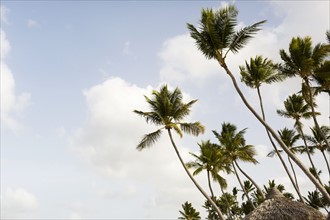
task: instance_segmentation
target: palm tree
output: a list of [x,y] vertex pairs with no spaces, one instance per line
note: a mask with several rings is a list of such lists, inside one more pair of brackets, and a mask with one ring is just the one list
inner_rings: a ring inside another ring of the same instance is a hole
[[[312,116],[312,112],[309,110],[311,109],[310,105],[306,104],[304,99],[302,95],[292,94],[294,95],[289,96],[284,102],[284,104],[285,110],[277,110],[277,113],[281,116],[294,119],[295,123],[294,125],[298,132],[302,138],[303,139],[307,154],[313,170],[317,170],[314,164],[309,151],[308,148],[307,142],[302,128],[303,124],[302,125],[301,119],[308,119]],[[317,178],[320,182],[321,184],[321,179]]]
[[216,144],[212,144],[210,140],[202,141],[201,144],[198,144],[200,148],[200,154],[199,156],[195,154],[191,153],[197,160],[186,163],[187,168],[195,168],[193,175],[198,175],[201,171],[206,170],[208,183],[212,198],[215,198],[211,183],[211,176],[214,181],[218,182],[222,190],[227,187],[226,180],[218,174],[221,171],[225,171],[230,174],[231,168],[223,155],[218,149]]
[[200,148],[200,154],[199,156],[195,154],[191,153],[192,156],[196,158],[195,161],[188,162],[186,165],[189,168],[194,168],[195,170],[192,175],[198,175],[201,171],[206,170],[209,189],[210,189],[211,197],[217,203],[212,187],[211,180],[211,176],[214,181],[218,182],[221,190],[222,194],[224,194],[224,189],[227,188],[227,183],[225,179],[221,176],[219,174],[220,171],[224,171],[228,173],[232,172],[230,165],[227,158],[226,159],[220,150],[219,152],[217,145],[210,142],[210,140],[202,141],[201,144],[198,144]]
[[[288,146],[291,151],[295,154],[300,151],[300,147],[295,146],[297,141],[300,139],[300,135],[298,134],[293,130],[286,128],[283,129],[278,131],[279,134],[284,143]],[[294,187],[299,197],[301,202],[305,201],[304,200],[300,192],[299,185],[297,179],[296,173],[291,160],[289,156],[288,155],[288,160],[290,164],[292,172],[293,172],[295,182]],[[271,151],[267,156],[272,157],[274,156],[276,152],[275,151]],[[283,151],[284,150],[280,150],[279,153],[282,153]]]
[[204,132],[204,126],[200,122],[196,122],[192,123],[181,122],[185,116],[189,115],[191,106],[198,100],[193,100],[187,103],[183,103],[182,98],[182,93],[178,87],[173,92],[168,90],[167,85],[163,85],[159,91],[154,90],[152,93],[152,98],[145,97],[146,101],[149,105],[152,111],[146,112],[135,110],[133,112],[145,118],[146,122],[156,124],[154,125],[162,127],[151,133],[145,135],[140,142],[137,147],[138,150],[142,150],[149,147],[157,141],[161,135],[161,134],[164,129],[167,130],[171,143],[184,169],[192,181],[198,189],[204,196],[212,205],[219,215],[222,220],[223,218],[220,210],[217,206],[213,201],[196,181],[190,173],[183,160],[173,139],[172,132],[172,128],[182,138],[182,132],[188,133],[196,136]]
[[[312,47],[312,41],[311,37],[307,37],[303,38],[298,37],[292,39],[289,46],[289,54],[282,49],[280,51],[280,55],[284,63],[279,66],[280,71],[284,74],[290,77],[299,76],[303,81],[303,86],[302,90],[307,104],[311,107],[312,115],[315,126],[320,133],[322,138],[326,141],[326,138],[321,129],[316,118],[316,113],[314,104],[313,99],[314,93],[312,90],[311,81],[313,80],[315,73],[324,63],[325,60],[330,53],[330,45],[320,43]],[[327,147],[330,149],[329,143],[326,143]]]
[[[329,180],[330,178],[330,167],[329,162],[326,156],[325,152],[327,149],[325,142],[316,128],[311,128],[311,130],[313,135],[306,135],[306,137],[305,137],[309,145],[309,148],[313,149],[311,150],[315,149],[319,150],[321,152],[326,164],[328,170],[329,176]],[[327,126],[320,126],[321,130],[322,130],[326,137],[328,142],[330,141],[330,128]]]
[[253,179],[242,170],[238,163],[238,159],[244,162],[249,162],[254,164],[258,163],[255,157],[256,153],[255,149],[253,145],[246,145],[244,136],[246,129],[236,132],[237,129],[235,125],[228,123],[222,123],[222,129],[220,133],[214,130],[213,132],[216,137],[220,143],[219,147],[227,159],[229,159],[237,179],[240,184],[243,191],[246,195],[249,201],[253,204],[249,196],[245,190],[241,180],[238,174],[237,168],[242,172],[244,176],[250,180],[255,186],[258,190],[258,191],[262,196],[262,192],[260,188]]
[[277,134],[274,129],[271,128],[254,109],[249,103],[240,89],[234,76],[227,66],[226,61],[227,54],[230,52],[237,53],[242,49],[253,36],[256,33],[260,30],[260,26],[267,21],[261,21],[236,31],[237,23],[238,25],[237,19],[238,11],[234,5],[230,5],[219,10],[205,9],[202,10],[199,28],[195,28],[192,24],[187,24],[191,36],[195,41],[198,48],[205,55],[207,59],[216,59],[221,67],[225,70],[226,74],[230,77],[234,87],[245,105],[263,126],[267,129],[282,148],[302,170],[330,203],[330,197],[326,190],[295,155],[290,151]]
[[[240,66],[241,81],[243,81],[248,87],[255,88],[257,92],[259,98],[259,102],[263,120],[266,121],[262,98],[260,88],[263,83],[269,84],[274,82],[278,82],[284,80],[284,75],[279,73],[276,69],[275,64],[271,60],[265,59],[261,56],[257,56],[254,58],[250,58],[250,64],[246,61],[244,66]],[[284,160],[280,154],[268,130],[266,129],[267,134],[272,146],[274,150],[273,152],[276,153],[282,164],[290,180],[302,202],[303,200],[300,194],[299,190],[295,185],[294,180],[286,165]]]
[[199,220],[201,219],[200,214],[192,205],[192,204],[187,201],[182,205],[182,207],[183,211],[179,211],[179,212],[182,216],[177,219],[188,220]]

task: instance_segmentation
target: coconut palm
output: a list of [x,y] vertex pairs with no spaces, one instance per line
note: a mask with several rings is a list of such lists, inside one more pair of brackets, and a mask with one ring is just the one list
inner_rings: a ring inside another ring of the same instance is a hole
[[[313,80],[315,73],[324,63],[325,60],[330,53],[330,45],[324,44],[319,43],[313,47],[311,37],[299,38],[301,37],[296,37],[291,40],[289,47],[289,54],[283,49],[280,50],[280,55],[283,62],[279,67],[280,71],[284,74],[290,77],[299,76],[303,81],[303,85],[302,89],[305,99],[307,103],[311,108],[312,116],[315,126],[320,133],[324,140],[327,140],[321,129],[316,118],[316,113],[313,98],[315,94],[312,90],[311,81]],[[329,143],[326,143],[327,147],[330,149]]]
[[220,171],[225,171],[230,174],[231,168],[222,153],[218,150],[217,145],[210,142],[210,140],[206,141],[202,141],[199,145],[200,149],[200,154],[199,156],[195,154],[191,153],[197,160],[189,162],[185,165],[189,168],[195,168],[193,175],[198,175],[201,171],[206,170],[208,183],[212,198],[215,197],[211,182],[211,176],[214,181],[218,182],[222,190],[227,187],[226,180],[221,176],[219,174]]
[[[312,135],[306,135],[306,137],[305,137],[308,143],[309,147],[308,149],[316,149],[320,151],[321,152],[326,164],[328,170],[329,176],[329,180],[330,178],[330,169],[329,162],[326,156],[325,152],[327,149],[325,142],[321,136],[321,135],[315,127],[313,127],[312,129],[311,127]],[[321,126],[321,130],[322,130],[326,137],[328,142],[330,141],[330,128],[327,126]]]
[[[300,146],[296,146],[296,142],[300,139],[300,135],[298,134],[293,130],[286,128],[283,129],[278,131],[279,134],[284,143],[288,146],[292,153],[297,154],[295,153],[300,152],[301,148]],[[290,157],[288,155],[288,162],[290,163],[291,169],[293,173],[295,182],[294,187],[299,197],[302,202],[304,201],[302,196],[300,192],[299,185],[297,179],[296,173],[292,162]],[[275,151],[271,151],[267,156],[272,157],[274,156],[276,152]],[[283,151],[284,150],[280,150],[279,153],[282,153]]]
[[194,39],[199,50],[204,54],[207,59],[216,59],[221,67],[225,70],[226,74],[230,77],[234,87],[245,105],[263,126],[267,129],[282,148],[302,170],[308,177],[311,181],[320,191],[330,203],[330,195],[328,195],[326,190],[310,172],[304,165],[287,147],[281,140],[274,129],[268,125],[249,103],[239,87],[233,74],[229,69],[226,63],[226,57],[229,52],[238,53],[247,43],[260,29],[260,27],[265,21],[261,21],[236,31],[237,25],[238,24],[237,19],[238,11],[234,5],[230,5],[218,10],[206,9],[202,10],[200,22],[198,29],[188,22],[187,26],[190,32],[190,36]]
[[204,126],[199,122],[190,123],[182,122],[185,116],[189,115],[191,106],[198,100],[193,100],[187,103],[183,103],[182,98],[183,98],[182,93],[178,87],[173,91],[169,91],[167,85],[163,85],[158,91],[154,90],[152,93],[152,98],[145,96],[146,101],[149,105],[152,110],[147,112],[136,110],[133,112],[139,115],[145,119],[147,123],[151,123],[157,126],[162,126],[157,130],[145,135],[140,142],[137,147],[138,150],[142,150],[149,147],[157,141],[160,137],[164,129],[166,130],[169,136],[172,145],[184,169],[192,181],[198,189],[211,204],[218,213],[221,219],[223,219],[221,212],[214,202],[196,181],[190,173],[183,160],[174,141],[172,134],[172,129],[182,138],[183,132],[197,136],[198,135],[204,132]]
[[182,215],[177,219],[188,220],[199,220],[201,219],[200,214],[192,205],[192,204],[187,201],[182,205],[182,207],[183,211],[179,211],[179,213]]
[[[279,73],[276,69],[275,65],[271,60],[265,59],[261,56],[257,56],[254,58],[250,58],[250,64],[246,61],[244,66],[240,66],[241,81],[245,83],[248,87],[255,88],[257,91],[261,111],[263,120],[267,121],[266,120],[260,88],[262,84],[268,84],[284,80],[284,75]],[[274,150],[273,152],[277,154],[290,180],[301,200],[304,201],[302,197],[294,182],[294,180],[284,160],[280,154],[268,130],[266,129],[267,134],[272,146]]]
[[246,145],[244,136],[246,129],[236,132],[237,128],[235,125],[228,123],[223,123],[222,128],[220,133],[214,130],[213,132],[216,137],[219,141],[220,144],[219,147],[227,159],[229,159],[237,179],[243,191],[246,195],[249,201],[253,204],[248,194],[245,190],[242,182],[239,176],[237,169],[241,171],[245,177],[249,179],[255,186],[262,195],[262,192],[260,188],[252,178],[245,172],[241,168],[238,163],[239,160],[245,162],[249,162],[255,164],[259,162],[254,158],[256,154],[255,147],[252,145]]
[[[302,95],[292,94],[294,95],[289,96],[284,102],[284,110],[276,110],[279,115],[284,117],[293,119],[295,121],[294,125],[298,132],[302,138],[303,139],[307,154],[312,167],[315,170],[317,170],[314,164],[309,151],[308,148],[307,142],[302,128],[303,126],[301,119],[308,119],[312,117],[312,112],[309,110],[311,109],[310,105],[306,104],[304,99]],[[318,177],[317,179],[321,182],[321,181]]]

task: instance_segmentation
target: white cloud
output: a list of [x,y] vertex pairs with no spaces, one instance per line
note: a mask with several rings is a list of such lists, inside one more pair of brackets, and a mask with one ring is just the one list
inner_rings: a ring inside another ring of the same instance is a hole
[[[145,88],[140,88],[134,85],[130,84],[119,78],[112,78],[99,85],[94,86],[84,92],[86,99],[88,111],[88,116],[86,122],[76,133],[71,141],[73,149],[80,155],[98,172],[109,179],[110,182],[123,180],[132,182],[136,185],[124,185],[120,188],[104,189],[100,190],[99,194],[103,197],[114,198],[112,197],[131,199],[144,193],[138,190],[148,190],[148,194],[153,193],[150,198],[155,198],[155,202],[156,208],[149,204],[148,209],[146,216],[155,217],[172,217],[180,205],[188,199],[200,203],[204,201],[202,196],[196,190],[192,184],[181,166],[165,132],[160,140],[153,147],[144,150],[140,152],[135,149],[142,136],[147,133],[154,131],[156,127],[146,124],[144,120],[132,112],[135,109],[144,110],[148,110],[143,95],[149,96],[151,91],[151,87]],[[184,141],[175,135],[175,138],[185,161],[190,161],[189,150],[182,147]],[[165,207],[171,206],[170,210]],[[172,200],[169,204],[167,200]],[[150,184],[151,187],[145,187]]]
[[2,23],[6,23],[4,24],[8,23],[8,18],[7,18],[9,11],[9,10],[6,6],[2,5],[0,5],[0,22]]
[[275,32],[288,43],[292,37],[297,36],[303,37],[309,35],[307,36],[311,36],[315,43],[318,42],[325,42],[325,33],[329,28],[329,24],[330,16],[329,12],[330,2],[328,1],[317,1],[317,5],[312,1],[304,1],[299,3],[292,1],[270,1],[270,4],[278,15],[283,18],[281,23],[277,28],[276,26]]
[[193,39],[187,34],[185,35],[180,35],[167,40],[163,43],[161,51],[159,54],[159,56],[162,62],[162,66],[160,70],[160,77],[162,81],[168,81],[173,82],[180,81],[180,82],[188,80],[191,81],[202,80],[208,77],[215,75],[219,70],[218,64],[213,60],[206,60],[205,58],[197,48],[195,44]]
[[34,195],[22,188],[13,189],[9,188],[8,187],[1,197],[1,217],[2,219],[6,219],[21,218],[27,214],[28,212],[36,210],[38,207],[38,201],[36,197]]
[[[1,73],[1,122],[7,127],[13,130],[16,130],[22,127],[21,123],[19,122],[17,118],[22,112],[29,103],[30,98],[30,94],[24,93],[18,95],[16,94],[15,81],[14,77],[10,69],[5,62],[5,59],[10,51],[11,47],[9,42],[4,31],[1,28],[0,32],[1,44],[1,59],[0,63]],[[2,8],[5,6],[1,6],[1,12],[7,10]],[[5,15],[1,15],[5,17]],[[3,17],[0,19],[4,19]]]
[[33,19],[28,19],[27,22],[27,27],[30,28],[35,28],[40,26],[40,23],[37,21]]

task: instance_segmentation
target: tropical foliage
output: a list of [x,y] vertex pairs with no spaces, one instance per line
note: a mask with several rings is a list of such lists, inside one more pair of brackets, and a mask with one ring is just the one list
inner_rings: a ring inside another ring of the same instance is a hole
[[[143,118],[149,123],[156,125],[158,129],[143,136],[137,146],[137,150],[144,150],[157,142],[165,129],[167,133],[171,143],[186,173],[204,197],[205,201],[203,207],[207,215],[207,219],[242,219],[262,203],[271,189],[276,187],[287,199],[300,201],[316,209],[324,209],[327,213],[330,205],[330,175],[329,154],[330,128],[325,125],[320,125],[317,118],[320,114],[317,110],[317,96],[322,93],[330,94],[330,33],[326,32],[328,43],[319,43],[314,46],[310,37],[293,37],[290,43],[288,52],[281,48],[280,52],[281,62],[277,63],[260,55],[252,58],[243,65],[239,66],[239,75],[242,82],[247,86],[257,91],[261,115],[248,101],[238,84],[234,73],[228,67],[226,61],[228,53],[237,54],[260,29],[265,20],[256,23],[239,29],[237,20],[238,12],[234,5],[230,5],[217,10],[211,9],[202,9],[201,18],[197,27],[188,23],[187,27],[198,48],[207,58],[216,60],[229,78],[235,90],[246,107],[264,127],[272,148],[269,157],[276,155],[280,160],[283,167],[296,193],[287,191],[284,185],[271,180],[267,183],[259,183],[256,179],[257,172],[250,173],[245,170],[245,164],[258,166],[256,145],[248,143],[245,137],[248,128],[238,130],[235,124],[228,122],[223,122],[219,131],[212,130],[216,142],[210,139],[200,141],[197,145],[200,152],[191,152],[191,161],[183,161],[173,137],[173,132],[182,138],[184,133],[196,136],[205,132],[204,126],[199,122],[185,122],[184,120],[190,113],[191,108],[197,100],[193,100],[185,103],[180,88],[171,90],[165,85],[152,92],[151,97],[144,96],[149,106],[149,111],[134,110],[134,112]],[[268,123],[260,87],[269,84],[280,83],[290,77],[294,77],[301,82],[301,89],[293,94],[289,94],[283,102],[283,108],[276,111],[279,116],[293,120],[292,128],[285,127],[277,131]],[[199,212],[187,201],[182,206],[179,219],[201,219]],[[309,182],[316,190],[302,193],[297,172],[304,174]],[[207,184],[206,188],[195,180],[195,175],[203,174]],[[321,168],[315,166],[315,155],[321,157],[324,164]],[[237,184],[233,185],[228,184],[227,179],[232,177],[237,179]],[[310,128],[305,125],[307,121],[314,125]],[[304,160],[307,155],[308,163]]]

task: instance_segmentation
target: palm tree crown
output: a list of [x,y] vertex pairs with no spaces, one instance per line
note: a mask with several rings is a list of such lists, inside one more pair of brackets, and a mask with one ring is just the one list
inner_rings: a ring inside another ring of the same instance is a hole
[[245,142],[246,142],[244,136],[246,129],[236,132],[237,128],[235,125],[228,123],[223,123],[222,126],[222,130],[220,134],[216,131],[213,131],[214,134],[219,141],[220,143],[220,147],[225,152],[223,153],[233,161],[239,160],[247,162],[251,162],[255,164],[259,162],[253,157],[257,154],[253,145],[246,145]]
[[229,51],[236,53],[245,46],[248,41],[256,32],[260,30],[259,26],[267,21],[263,20],[250,26],[245,27],[238,31],[236,31],[238,11],[234,5],[230,5],[222,9],[217,10],[209,9],[203,9],[201,15],[199,29],[196,29],[193,25],[188,23],[187,26],[190,31],[190,34],[193,39],[195,39],[197,46],[208,59],[216,59],[222,63],[225,59]]
[[329,53],[330,49],[329,45],[323,44],[317,44],[313,49],[311,37],[307,37],[303,38],[298,37],[292,38],[291,42],[289,46],[289,54],[282,49],[280,51],[280,55],[285,64],[280,65],[280,70],[288,76],[295,76],[297,75],[306,80],[309,77],[313,75],[315,69],[319,67],[323,62]]
[[294,94],[290,96],[284,101],[284,104],[285,110],[277,110],[277,113],[281,116],[288,118],[291,118],[295,120],[295,127],[301,127],[302,123],[300,121],[301,117],[307,119],[311,118],[312,114],[310,105],[306,104],[304,99],[302,95]]
[[150,146],[157,141],[160,136],[162,131],[164,128],[168,130],[173,128],[182,138],[182,132],[188,133],[196,136],[204,132],[204,126],[200,122],[188,123],[180,122],[185,116],[189,115],[191,106],[198,100],[193,100],[187,103],[183,103],[182,98],[183,98],[182,93],[178,87],[173,92],[168,90],[167,85],[163,85],[158,92],[155,89],[152,93],[152,98],[145,96],[145,98],[151,109],[151,111],[147,112],[137,110],[133,112],[145,118],[147,123],[152,123],[158,126],[162,126],[161,128],[154,132],[145,135],[137,147],[138,150],[141,150],[145,148]]
[[249,64],[246,60],[245,65],[246,66],[240,66],[239,69],[240,67],[241,80],[248,86],[252,88],[259,88],[263,82],[269,84],[275,82],[277,82],[283,80],[284,76],[285,75],[279,74],[276,70],[275,65],[272,61],[262,57],[263,56],[257,56],[254,58],[250,58],[250,62]]

